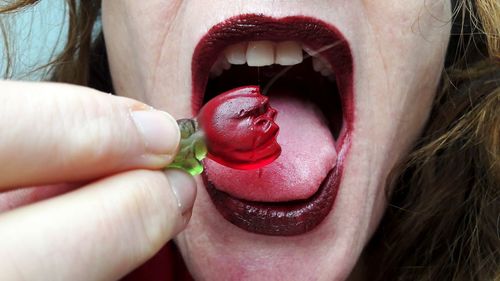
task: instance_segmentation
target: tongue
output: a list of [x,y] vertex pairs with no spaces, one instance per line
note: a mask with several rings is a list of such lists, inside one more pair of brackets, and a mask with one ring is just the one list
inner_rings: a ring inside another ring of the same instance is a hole
[[317,106],[310,102],[298,99],[292,92],[273,92],[269,102],[278,112],[276,122],[280,128],[277,140],[282,149],[281,155],[272,163],[259,169],[251,170],[235,170],[219,164],[209,159],[205,161],[206,172],[209,179],[217,189],[238,198],[253,201],[275,202],[305,199],[313,195],[318,189],[321,183],[328,173],[335,165],[337,155],[334,140],[323,116]]

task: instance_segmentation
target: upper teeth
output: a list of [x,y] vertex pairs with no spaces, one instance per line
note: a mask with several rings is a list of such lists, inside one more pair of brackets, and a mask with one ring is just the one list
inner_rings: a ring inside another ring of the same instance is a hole
[[240,44],[235,44],[228,47],[224,50],[225,57],[230,64],[241,65],[241,64],[245,64],[247,61],[246,55],[247,45],[246,43],[238,43]]
[[295,42],[291,41],[281,42],[276,44],[276,54],[275,63],[282,65],[293,65],[301,63],[303,59],[303,54],[301,45]]
[[312,59],[313,69],[318,72],[325,76],[330,76],[333,72],[330,65],[326,62],[326,60],[319,56],[314,56]]
[[[234,44],[227,47],[219,58],[214,64],[210,72],[212,77],[219,76],[225,70],[229,69],[231,65],[240,65],[247,64],[252,67],[268,66],[273,64],[288,65],[293,65],[300,64],[303,60],[303,47],[299,42],[293,41],[274,42],[270,41],[249,41],[251,42]],[[307,48],[305,51],[313,56],[313,69],[325,76],[331,76],[333,72],[330,65],[316,53],[312,53]]]
[[249,42],[246,52],[246,59],[248,66],[263,66],[272,65],[275,60],[275,47],[273,43],[269,41],[255,41],[253,42]]

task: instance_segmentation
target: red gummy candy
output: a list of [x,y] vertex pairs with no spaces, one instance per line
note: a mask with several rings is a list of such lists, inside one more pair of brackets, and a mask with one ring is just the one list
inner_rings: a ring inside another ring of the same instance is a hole
[[258,86],[243,86],[223,93],[215,97],[203,106],[197,118],[199,124],[205,135],[208,152],[207,157],[223,165],[237,169],[257,169],[274,161],[281,154],[281,147],[277,142],[278,126],[274,121],[278,112],[269,105],[268,97],[261,94]]

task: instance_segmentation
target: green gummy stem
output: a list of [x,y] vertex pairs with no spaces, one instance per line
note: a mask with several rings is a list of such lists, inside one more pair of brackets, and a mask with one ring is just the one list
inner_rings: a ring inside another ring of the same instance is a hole
[[173,162],[166,167],[169,168],[179,168],[193,175],[197,175],[203,173],[203,166],[201,162],[207,155],[207,148],[205,142],[203,133],[199,128],[196,119],[179,119],[177,121],[181,133],[180,148]]

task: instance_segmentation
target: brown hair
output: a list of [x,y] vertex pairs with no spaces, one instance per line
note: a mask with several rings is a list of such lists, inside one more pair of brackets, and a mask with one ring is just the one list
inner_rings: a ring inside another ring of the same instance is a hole
[[426,128],[410,154],[391,173],[388,184],[392,191],[388,192],[389,206],[379,227],[366,251],[368,269],[375,281],[396,280],[500,280],[500,226],[498,221],[500,213],[500,13],[500,1],[479,0],[474,3],[466,1],[456,3],[456,18],[460,23],[454,23],[447,61],[448,67],[443,74],[441,85]]
[[[441,86],[434,104],[426,129],[412,151],[391,174],[388,185],[393,190],[388,192],[389,206],[379,227],[365,252],[367,267],[372,280],[500,280],[499,199],[500,171],[500,3],[496,0],[452,0],[454,7],[454,21],[447,59],[447,68],[443,73]],[[92,30],[100,11],[100,1],[86,1],[66,0],[69,11],[69,24],[68,43],[60,55],[48,65],[53,71],[52,80],[90,86],[105,91],[112,91],[102,34],[92,41]],[[23,0],[0,7],[0,13],[12,12],[37,2],[36,0]]]

